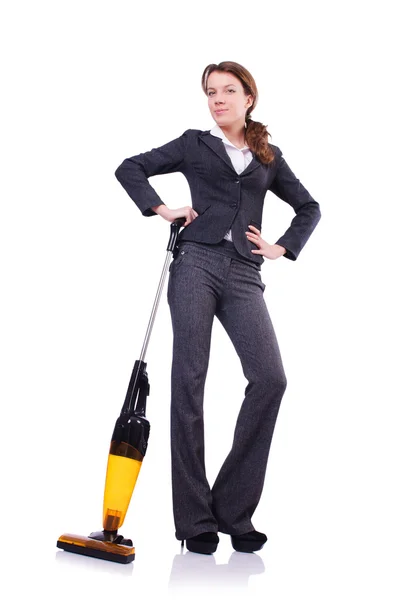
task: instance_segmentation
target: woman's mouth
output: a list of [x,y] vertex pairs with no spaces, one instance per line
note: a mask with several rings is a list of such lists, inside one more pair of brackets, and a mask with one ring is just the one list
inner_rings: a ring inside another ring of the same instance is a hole
[[214,111],[216,112],[214,113],[218,114],[222,114],[228,110],[229,109],[219,109]]

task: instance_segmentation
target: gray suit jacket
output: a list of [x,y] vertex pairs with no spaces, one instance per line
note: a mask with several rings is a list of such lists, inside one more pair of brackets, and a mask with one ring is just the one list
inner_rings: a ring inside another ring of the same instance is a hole
[[124,160],[114,174],[144,216],[153,216],[157,214],[150,208],[164,203],[148,181],[149,177],[161,174],[180,172],[185,176],[190,188],[193,209],[200,214],[186,227],[182,228],[178,236],[179,240],[202,242],[213,244],[221,241],[231,227],[235,248],[242,256],[261,265],[264,261],[263,256],[251,252],[257,245],[247,239],[245,232],[250,224],[261,230],[264,198],[268,190],[292,206],[296,214],[286,232],[275,242],[286,248],[285,257],[295,261],[321,217],[319,205],[295,176],[285,161],[279,148],[271,144],[276,159],[268,165],[262,164],[254,154],[250,163],[241,173],[237,174],[221,139],[212,135],[209,130],[188,129],[179,137],[159,147]]

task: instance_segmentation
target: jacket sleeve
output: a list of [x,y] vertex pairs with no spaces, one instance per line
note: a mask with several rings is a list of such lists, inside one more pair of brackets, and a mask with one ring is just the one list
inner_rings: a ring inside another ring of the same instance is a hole
[[140,210],[143,216],[153,216],[157,214],[150,208],[161,204],[165,204],[147,180],[151,176],[182,171],[184,160],[186,154],[187,136],[187,130],[179,137],[169,142],[162,146],[126,159],[121,164],[115,171],[115,175],[117,179]]
[[296,260],[300,252],[306,243],[321,218],[319,203],[314,200],[306,189],[292,171],[285,160],[280,149],[276,147],[279,158],[275,177],[269,189],[278,197],[292,206],[296,214],[292,221],[290,226],[282,236],[278,239],[276,243],[286,248],[287,252],[283,256],[291,260]]

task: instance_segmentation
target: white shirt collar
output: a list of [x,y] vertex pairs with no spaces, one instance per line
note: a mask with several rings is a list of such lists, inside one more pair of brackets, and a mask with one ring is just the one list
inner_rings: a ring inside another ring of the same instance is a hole
[[242,147],[244,148],[237,148],[226,136],[223,131],[217,123],[210,131],[211,134],[222,139],[224,143],[233,147],[239,150],[246,150],[250,148],[247,146]]

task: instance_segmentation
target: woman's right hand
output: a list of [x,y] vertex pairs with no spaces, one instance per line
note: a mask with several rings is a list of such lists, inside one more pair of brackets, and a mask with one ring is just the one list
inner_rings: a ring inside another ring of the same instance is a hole
[[188,226],[198,215],[198,214],[191,206],[187,206],[175,209],[171,209],[163,205],[158,206],[156,212],[166,220],[173,223],[176,219],[184,217],[185,219],[184,227]]

